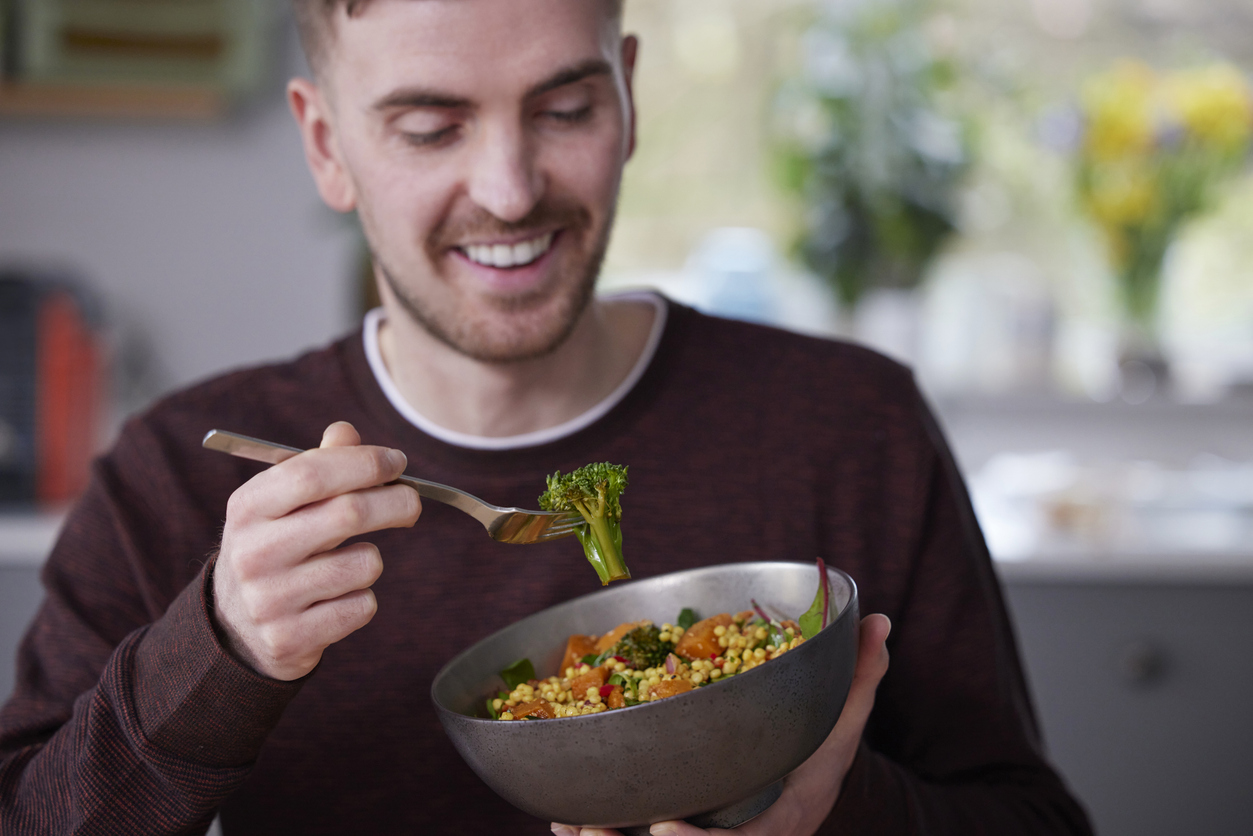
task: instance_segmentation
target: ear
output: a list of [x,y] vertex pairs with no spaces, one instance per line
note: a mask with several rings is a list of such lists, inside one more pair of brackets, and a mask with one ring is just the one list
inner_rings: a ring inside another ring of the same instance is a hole
[[633,93],[633,78],[639,46],[639,38],[634,35],[628,35],[622,38],[622,59],[623,73],[626,89],[628,143],[626,159],[630,159],[634,152],[636,145],[636,112]]
[[323,91],[315,83],[303,78],[295,78],[290,81],[287,88],[288,102],[301,133],[306,159],[321,197],[328,206],[339,212],[350,212],[356,207],[355,190],[346,168],[335,135],[332,115]]

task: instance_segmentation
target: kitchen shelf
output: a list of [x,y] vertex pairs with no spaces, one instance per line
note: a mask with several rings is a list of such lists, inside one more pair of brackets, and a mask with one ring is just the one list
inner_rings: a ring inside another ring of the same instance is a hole
[[222,91],[211,87],[173,86],[166,87],[158,86],[67,85],[42,83],[0,82],[0,117],[43,117],[205,120],[218,118],[226,112],[229,102]]

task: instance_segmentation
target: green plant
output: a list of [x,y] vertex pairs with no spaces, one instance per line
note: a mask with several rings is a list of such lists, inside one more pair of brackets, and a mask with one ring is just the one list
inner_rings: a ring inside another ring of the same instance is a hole
[[955,227],[957,190],[969,163],[969,138],[964,124],[946,113],[939,100],[956,78],[955,64],[934,54],[924,31],[928,8],[922,0],[852,0],[831,6],[804,35],[804,73],[782,85],[775,100],[779,126],[776,159],[781,184],[804,199],[807,219],[797,250],[808,266],[832,284],[843,304],[854,306],[869,286],[913,287],[919,282],[925,267]]

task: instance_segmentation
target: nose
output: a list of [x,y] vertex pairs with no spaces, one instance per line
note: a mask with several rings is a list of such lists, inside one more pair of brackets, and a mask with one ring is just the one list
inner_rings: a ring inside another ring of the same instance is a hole
[[517,126],[497,124],[485,127],[472,160],[468,182],[469,198],[503,222],[515,223],[527,217],[541,198],[544,187],[543,177],[537,169],[534,150],[525,132]]

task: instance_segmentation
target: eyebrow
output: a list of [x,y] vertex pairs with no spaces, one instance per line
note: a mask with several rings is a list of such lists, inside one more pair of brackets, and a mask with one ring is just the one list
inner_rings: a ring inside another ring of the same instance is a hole
[[[376,102],[373,107],[378,112],[400,107],[411,108],[466,109],[473,107],[473,103],[470,99],[441,91],[418,88],[409,88],[390,93]],[[612,74],[612,66],[605,59],[594,58],[560,70],[547,79],[531,87],[523,96],[527,99],[532,99],[551,91],[592,77]]]
[[524,97],[529,99],[537,97],[558,88],[581,81],[587,78],[612,74],[612,68],[608,62],[600,58],[593,58],[564,69],[560,70],[548,79],[537,84],[528,90]]

